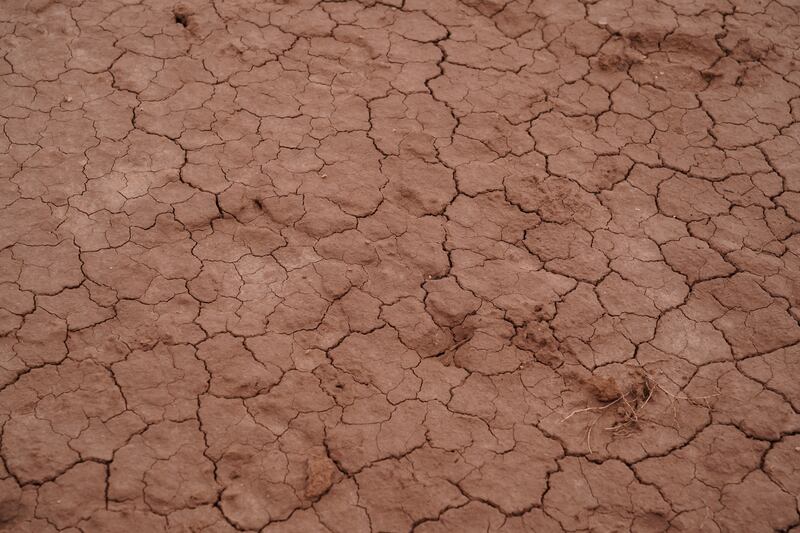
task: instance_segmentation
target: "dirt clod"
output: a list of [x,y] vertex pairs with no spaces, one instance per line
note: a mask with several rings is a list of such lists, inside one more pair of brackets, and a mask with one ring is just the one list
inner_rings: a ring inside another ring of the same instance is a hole
[[327,491],[334,482],[335,476],[338,471],[334,463],[328,457],[315,457],[308,458],[306,469],[306,475],[305,496],[309,499],[316,499]]
[[623,395],[623,391],[621,391],[619,385],[613,377],[599,376],[592,376],[585,381],[588,387],[591,395],[595,397],[598,401],[605,402],[609,402],[617,400]]

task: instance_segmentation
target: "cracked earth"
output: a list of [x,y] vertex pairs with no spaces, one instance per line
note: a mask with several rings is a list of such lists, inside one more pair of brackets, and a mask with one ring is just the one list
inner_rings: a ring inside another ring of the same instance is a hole
[[179,4],[163,0],[7,0],[0,11],[0,530],[12,532],[486,532],[630,531],[741,532],[800,531],[800,3],[793,0],[455,0],[316,1],[200,0]]

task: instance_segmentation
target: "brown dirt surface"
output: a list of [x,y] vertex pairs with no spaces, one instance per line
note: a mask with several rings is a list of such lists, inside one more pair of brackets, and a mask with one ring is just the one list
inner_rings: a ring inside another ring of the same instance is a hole
[[12,533],[117,533],[620,532],[755,533],[800,529],[800,0],[1,0],[0,22],[0,531]]

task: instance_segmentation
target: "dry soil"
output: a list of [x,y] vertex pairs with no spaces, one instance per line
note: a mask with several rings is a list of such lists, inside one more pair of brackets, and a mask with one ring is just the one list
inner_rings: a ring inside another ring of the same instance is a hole
[[327,1],[200,0],[179,4],[161,0],[2,0],[0,15],[0,530],[11,532],[419,532],[800,532],[800,2],[793,0],[441,0]]

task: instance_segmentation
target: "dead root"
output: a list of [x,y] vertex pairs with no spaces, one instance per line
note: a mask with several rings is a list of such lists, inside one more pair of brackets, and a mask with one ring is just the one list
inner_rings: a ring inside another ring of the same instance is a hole
[[636,368],[623,383],[614,377],[593,375],[580,381],[586,387],[591,396],[603,404],[576,409],[562,419],[563,422],[581,413],[594,413],[595,415],[586,428],[586,440],[589,453],[593,453],[591,442],[593,430],[602,417],[609,412],[613,413],[613,423],[603,429],[613,434],[622,436],[630,434],[638,429],[642,413],[656,393],[667,396],[676,421],[680,401],[707,406],[708,399],[719,395],[719,393],[705,396],[693,397],[672,392],[657,379],[642,368]]

